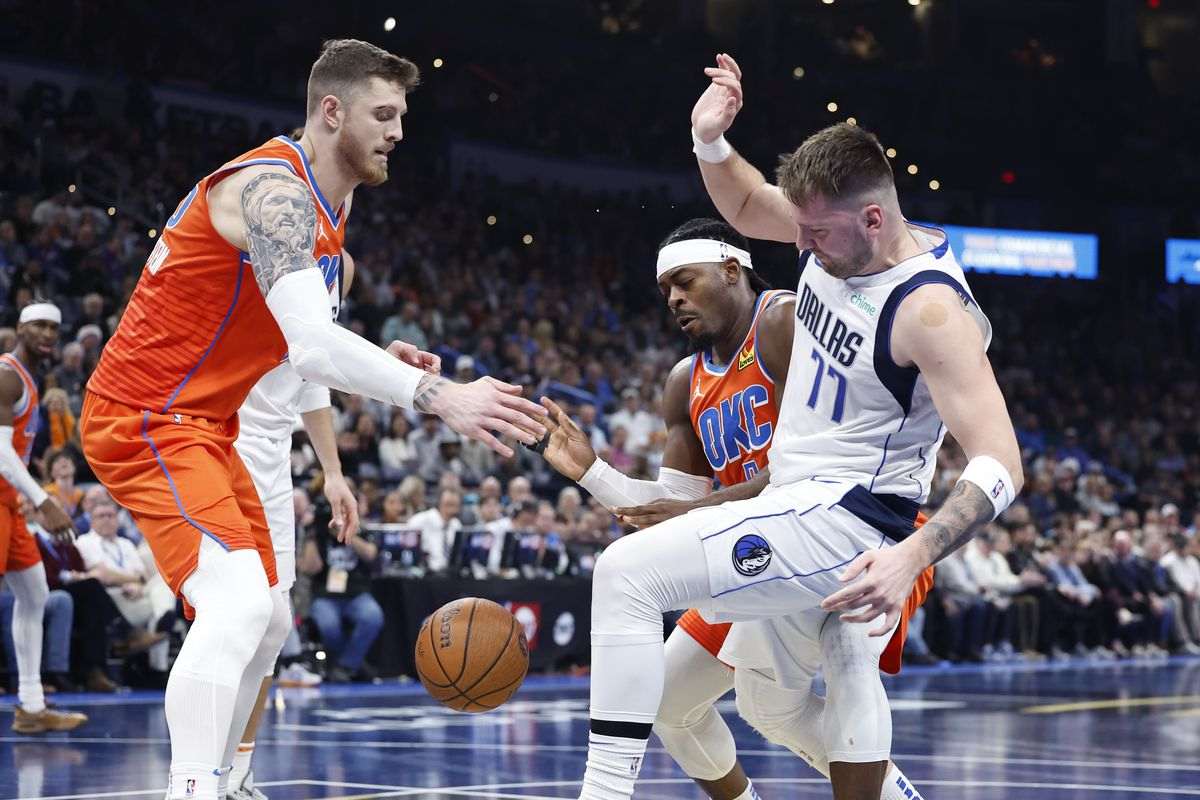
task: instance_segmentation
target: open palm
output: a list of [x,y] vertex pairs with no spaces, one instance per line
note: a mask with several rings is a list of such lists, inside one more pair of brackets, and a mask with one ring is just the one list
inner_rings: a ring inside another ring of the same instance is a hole
[[711,79],[711,83],[695,104],[691,117],[692,126],[698,138],[707,143],[714,141],[729,128],[743,104],[743,96],[741,82],[742,73],[735,60],[727,54],[718,54],[716,61],[716,66],[705,68],[705,74]]

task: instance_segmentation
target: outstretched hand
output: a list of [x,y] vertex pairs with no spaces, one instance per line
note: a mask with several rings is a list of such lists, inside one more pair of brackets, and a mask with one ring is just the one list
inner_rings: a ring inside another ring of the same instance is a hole
[[691,116],[692,127],[699,139],[709,144],[728,130],[743,105],[742,74],[740,68],[734,59],[727,54],[717,54],[715,67],[706,67],[704,71],[712,82],[695,104]]
[[893,629],[916,580],[924,567],[908,548],[898,545],[890,547],[866,551],[853,560],[840,576],[840,581],[847,586],[825,598],[820,607],[827,612],[842,612],[841,620],[853,623],[868,622],[884,614],[884,623],[870,631],[871,636],[884,636]]

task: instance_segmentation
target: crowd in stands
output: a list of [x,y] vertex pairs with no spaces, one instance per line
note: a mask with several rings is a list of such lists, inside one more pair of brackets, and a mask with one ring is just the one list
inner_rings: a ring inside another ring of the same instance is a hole
[[[980,276],[973,284],[998,333],[991,354],[1026,458],[1026,487],[1020,500],[980,538],[938,567],[936,589],[913,628],[908,655],[914,661],[1137,656],[1200,652],[1200,379],[1196,364],[1200,302],[1184,291],[1115,298],[1087,285]],[[630,476],[655,477],[666,436],[658,404],[666,374],[688,347],[663,310],[651,271],[656,244],[673,226],[712,209],[671,203],[654,193],[596,195],[540,184],[509,186],[475,173],[451,182],[445,163],[402,153],[394,156],[392,182],[356,195],[346,243],[357,264],[341,322],[375,342],[407,341],[441,355],[445,371],[461,381],[489,374],[562,402],[606,460]],[[18,309],[37,298],[56,301],[64,315],[60,353],[43,375],[42,412],[31,469],[74,517],[82,535],[73,546],[53,543],[30,513],[51,581],[45,676],[51,686],[114,690],[113,660],[145,652],[142,677],[162,674],[184,626],[135,526],[94,482],[80,453],[77,425],[85,383],[117,322],[154,240],[129,215],[100,206],[83,185],[66,188],[82,162],[101,159],[119,173],[135,206],[163,210],[161,220],[206,170],[255,143],[141,128],[100,127],[84,138],[81,125],[101,122],[86,103],[52,110],[0,92],[0,351],[13,348]],[[335,427],[343,469],[357,491],[367,528],[401,526],[421,531],[416,568],[533,579],[588,572],[597,552],[623,532],[610,514],[521,446],[507,460],[445,428],[437,418],[401,412],[359,397],[336,396]],[[328,652],[332,680],[371,677],[367,654],[384,621],[369,589],[382,555],[376,539],[338,546],[322,520],[320,471],[303,429],[295,431],[292,462],[306,601],[298,605]],[[929,506],[935,510],[965,464],[957,446],[946,444]],[[763,271],[781,287],[794,281],[794,250],[764,245]],[[474,560],[454,548],[465,529],[487,531]],[[522,562],[503,551],[514,532],[537,556]],[[11,600],[0,593],[0,622],[11,615]]]

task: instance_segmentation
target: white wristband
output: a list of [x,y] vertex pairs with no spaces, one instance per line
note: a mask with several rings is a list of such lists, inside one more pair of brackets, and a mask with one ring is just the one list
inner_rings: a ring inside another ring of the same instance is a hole
[[1015,486],[1011,475],[1005,466],[995,458],[985,455],[973,457],[960,476],[960,481],[967,481],[979,487],[991,502],[994,509],[993,520],[1015,500]]
[[717,164],[721,163],[728,159],[734,150],[721,133],[713,142],[706,143],[700,140],[694,129],[692,129],[693,151],[699,159],[708,163]]

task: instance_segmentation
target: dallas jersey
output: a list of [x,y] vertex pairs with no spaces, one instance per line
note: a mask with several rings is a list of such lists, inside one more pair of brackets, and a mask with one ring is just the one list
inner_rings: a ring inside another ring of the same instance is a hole
[[881,273],[842,280],[829,276],[806,250],[800,257],[801,275],[797,293],[795,330],[785,399],[769,457],[771,484],[781,486],[816,477],[853,481],[876,495],[892,495],[916,505],[926,501],[945,429],[924,380],[916,366],[900,367],[892,359],[889,346],[892,324],[901,301],[920,286],[938,282],[953,287],[983,333],[985,350],[991,339],[991,325],[974,299],[943,231],[909,224],[909,232],[928,250]]

